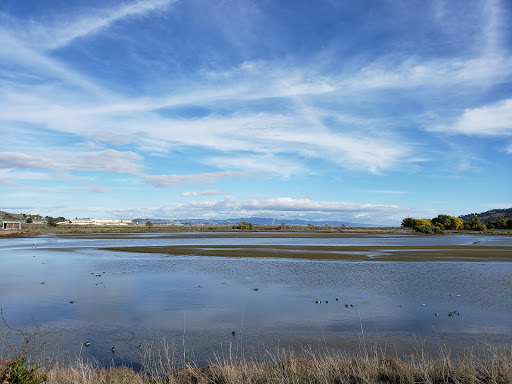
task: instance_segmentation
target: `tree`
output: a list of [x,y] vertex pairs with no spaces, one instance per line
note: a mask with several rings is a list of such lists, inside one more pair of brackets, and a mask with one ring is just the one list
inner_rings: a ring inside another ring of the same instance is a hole
[[477,231],[486,231],[487,229],[487,227],[483,224],[481,222],[478,216],[474,215],[468,222],[470,229]]
[[149,220],[147,220],[145,224],[148,228],[151,228],[153,225],[153,223]]
[[237,229],[246,230],[250,230],[254,229],[254,225],[247,221],[242,221],[238,223]]
[[31,224],[29,223],[33,223],[33,219],[30,217],[28,217],[25,222]]
[[463,226],[462,220],[459,219],[448,215],[438,215],[437,217],[432,219],[431,221],[434,226],[438,226],[443,229],[447,229],[454,230],[461,229]]
[[46,221],[48,226],[55,227],[57,226],[58,220],[56,218],[48,216],[46,216]]
[[404,218],[402,222],[402,226],[405,227],[409,227],[415,229],[420,226],[427,227],[433,227],[432,222],[428,219],[424,219]]

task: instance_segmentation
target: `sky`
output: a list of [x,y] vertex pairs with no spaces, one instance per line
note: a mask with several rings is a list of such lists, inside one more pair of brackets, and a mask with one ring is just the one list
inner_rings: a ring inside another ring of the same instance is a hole
[[438,214],[458,215],[512,207],[512,2],[508,0],[396,0],[347,1],[341,0],[0,0],[0,210],[75,218],[112,218],[215,219],[259,216],[277,219],[332,220],[399,226],[403,217],[434,217]]

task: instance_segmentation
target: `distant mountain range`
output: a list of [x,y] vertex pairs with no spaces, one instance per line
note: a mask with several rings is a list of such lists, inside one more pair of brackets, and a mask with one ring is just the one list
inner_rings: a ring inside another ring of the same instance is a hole
[[463,215],[458,217],[464,221],[469,221],[473,216],[477,215],[482,223],[487,224],[490,222],[494,222],[498,221],[502,219],[512,218],[512,207],[507,209],[495,209],[480,213],[474,213]]
[[[174,220],[174,223],[189,224],[203,224],[226,225],[235,225],[242,221],[247,221],[255,225],[281,225],[283,222],[287,225],[301,225],[305,226],[309,224],[317,226],[323,226],[327,225],[335,227],[342,226],[344,225],[350,227],[373,227],[376,225],[370,224],[341,221],[325,220],[326,221],[292,219],[288,220],[282,219],[265,218],[257,217],[243,217],[241,218],[217,219],[211,219],[207,220],[203,219],[180,219]],[[138,218],[133,220],[135,223],[143,224],[149,220],[156,225],[161,225],[172,224],[172,222],[168,220],[158,219],[146,219]]]

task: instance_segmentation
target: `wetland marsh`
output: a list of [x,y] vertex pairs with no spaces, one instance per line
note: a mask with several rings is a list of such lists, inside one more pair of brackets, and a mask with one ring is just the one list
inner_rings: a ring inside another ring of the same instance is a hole
[[487,342],[508,347],[512,341],[512,237],[459,234],[443,236],[412,236],[357,234],[251,233],[146,233],[141,234],[118,234],[48,235],[29,238],[5,238],[0,241],[0,304],[9,323],[17,328],[33,326],[32,317],[50,333],[62,333],[53,352],[61,356],[83,356],[103,363],[136,364],[140,359],[139,346],[156,346],[164,340],[173,343],[180,354],[194,359],[198,364],[207,363],[214,354],[236,353],[256,357],[279,345],[299,353],[304,350],[355,352],[362,344],[375,345],[397,355],[405,355],[418,348],[436,351],[442,344],[456,353]]

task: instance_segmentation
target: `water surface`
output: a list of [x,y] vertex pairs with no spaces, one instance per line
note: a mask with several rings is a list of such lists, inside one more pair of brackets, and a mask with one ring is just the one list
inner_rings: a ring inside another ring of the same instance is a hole
[[[63,331],[56,352],[66,357],[81,354],[106,363],[111,361],[138,364],[138,345],[159,344],[164,338],[200,362],[206,362],[215,353],[225,353],[231,345],[237,353],[258,354],[276,346],[350,351],[364,343],[379,343],[394,353],[404,353],[420,344],[435,350],[440,342],[457,351],[489,340],[502,345],[510,345],[512,338],[512,262],[366,262],[272,258],[241,258],[178,256],[106,251],[104,247],[182,245],[335,245],[356,247],[371,245],[400,247],[437,245],[512,246],[512,238],[480,235],[416,236],[360,236],[332,238],[240,237],[206,237],[180,234],[150,234],[57,236],[0,240],[0,304],[9,323],[17,328],[33,326],[32,317],[51,331]],[[90,348],[81,347],[84,341],[91,341]],[[116,355],[109,352],[114,344]]]

